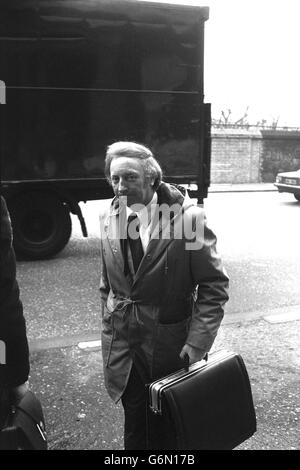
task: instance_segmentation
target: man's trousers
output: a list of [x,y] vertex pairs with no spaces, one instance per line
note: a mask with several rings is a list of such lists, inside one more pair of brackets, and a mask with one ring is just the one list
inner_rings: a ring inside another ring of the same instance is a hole
[[149,408],[148,399],[148,392],[147,387],[143,382],[135,366],[133,365],[126,388],[122,397],[122,403],[124,410],[125,419],[124,430],[124,446],[125,450],[165,449],[171,449],[175,439],[172,427],[168,426],[161,416],[153,414]]

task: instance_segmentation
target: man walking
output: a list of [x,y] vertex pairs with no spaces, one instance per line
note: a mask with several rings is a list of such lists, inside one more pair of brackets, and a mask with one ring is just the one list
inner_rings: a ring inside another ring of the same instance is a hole
[[108,147],[106,157],[106,175],[116,195],[108,209],[101,216],[101,274],[100,289],[102,312],[102,349],[105,381],[108,392],[115,403],[121,399],[125,415],[124,444],[126,449],[166,449],[164,432],[159,418],[150,416],[147,412],[147,397],[145,384],[183,367],[183,357],[188,354],[190,363],[201,360],[212,346],[223,316],[223,307],[227,299],[228,278],[216,251],[216,237],[206,225],[203,209],[194,205],[183,191],[162,181],[162,170],[149,148],[133,142],[117,142]]

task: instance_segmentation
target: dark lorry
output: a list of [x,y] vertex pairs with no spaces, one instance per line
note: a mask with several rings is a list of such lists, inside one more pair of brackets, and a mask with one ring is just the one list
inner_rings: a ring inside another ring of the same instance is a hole
[[2,192],[8,203],[14,231],[14,244],[17,254],[33,259],[47,258],[61,250],[69,240],[71,233],[71,212],[79,217],[83,235],[87,233],[79,202],[112,197],[112,191],[104,176],[104,158],[107,145],[118,140],[134,140],[150,146],[161,163],[166,181],[196,185],[197,190],[192,195],[202,202],[207,195],[210,176],[210,104],[204,104],[203,84],[204,24],[208,17],[208,7],[202,7],[123,0],[0,0],[0,78],[5,84],[6,104],[1,106],[1,120],[0,135]]

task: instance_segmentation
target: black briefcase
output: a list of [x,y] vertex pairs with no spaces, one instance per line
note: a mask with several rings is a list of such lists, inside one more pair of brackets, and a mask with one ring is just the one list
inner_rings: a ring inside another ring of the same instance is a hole
[[154,382],[149,385],[149,398],[150,412],[160,417],[165,434],[168,438],[168,443],[166,447],[159,447],[177,450],[226,450],[233,449],[254,434],[256,430],[256,417],[248,374],[242,357],[234,352],[218,351],[209,355],[206,361],[202,360],[191,365],[188,370],[183,369]]
[[47,437],[45,427],[45,422],[41,403],[34,393],[28,390],[19,403],[15,406],[13,405],[9,406],[8,413],[4,426],[0,432],[0,450],[47,450]]

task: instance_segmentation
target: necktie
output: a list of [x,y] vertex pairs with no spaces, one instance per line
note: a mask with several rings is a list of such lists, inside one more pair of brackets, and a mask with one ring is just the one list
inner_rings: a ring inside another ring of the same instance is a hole
[[129,244],[132,256],[135,273],[137,271],[144,254],[144,252],[142,244],[139,233],[139,229],[140,225],[139,220],[137,214],[134,213],[129,215],[128,219],[127,232],[127,237]]

